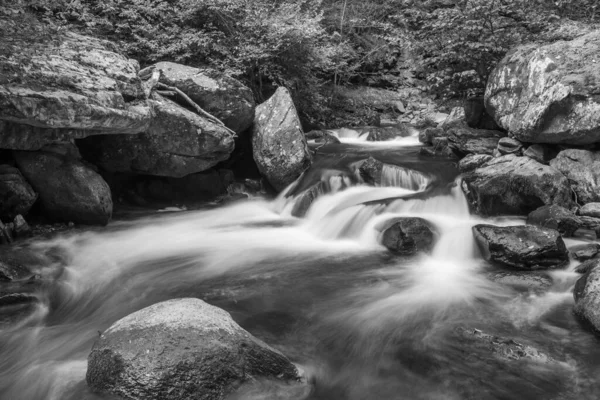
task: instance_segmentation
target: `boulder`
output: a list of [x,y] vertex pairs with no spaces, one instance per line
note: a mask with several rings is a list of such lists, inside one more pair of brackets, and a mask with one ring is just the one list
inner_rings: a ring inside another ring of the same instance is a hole
[[131,399],[159,400],[221,400],[234,391],[245,381],[263,377],[285,380],[298,380],[298,370],[284,355],[255,338],[233,321],[230,314],[199,299],[185,298],[170,300],[152,305],[127,316],[116,322],[103,333],[94,345],[88,359],[87,382],[92,391]]
[[600,202],[600,152],[594,152],[585,150],[573,149],[568,149],[560,152],[550,163],[551,166],[559,171],[568,178],[570,184],[577,197],[579,203]]
[[458,166],[461,173],[465,173],[473,170],[483,166],[487,162],[493,159],[492,155],[483,154],[470,154],[465,157],[461,159]]
[[109,187],[99,174],[86,165],[79,161],[51,151],[42,151],[34,152],[16,151],[14,156],[18,166],[25,177],[39,195],[39,200],[46,216],[52,220],[78,223],[82,224],[103,225],[107,224],[111,217],[113,204]]
[[583,262],[579,265],[576,267],[575,272],[582,274],[584,274],[595,268],[599,265],[600,265],[600,259],[590,259]]
[[578,245],[568,248],[570,252],[575,259],[580,262],[589,260],[595,258],[598,253],[600,253],[600,244],[596,243],[590,243],[586,244]]
[[254,159],[261,173],[276,190],[280,191],[297,179],[311,164],[312,160],[300,122],[298,115],[289,92],[283,87],[279,87],[273,96],[256,108],[252,141]]
[[562,267],[569,262],[568,252],[564,242],[557,230],[544,229],[529,225],[501,227],[489,225],[475,225],[473,230],[476,241],[485,259],[510,267],[527,270],[545,269]]
[[561,235],[566,236],[572,236],[581,226],[581,220],[571,211],[563,207],[556,205],[545,205],[531,212],[527,218],[527,224],[539,226],[543,228],[558,230]]
[[[152,117],[151,109],[145,102],[135,101],[143,99],[142,83],[137,75],[139,67],[137,62],[119,54],[114,45],[107,41],[71,33],[64,33],[60,40],[40,46],[24,41],[21,46],[15,45],[24,52],[14,52],[0,60],[0,120],[42,128],[50,128],[50,131],[34,130],[38,141],[43,141],[48,133],[48,143],[55,139],[56,129],[68,129],[72,132],[61,131],[60,135],[69,139],[100,133],[109,134],[137,133],[146,131],[150,125]],[[2,126],[2,144],[11,141],[6,135],[19,136],[19,130]],[[20,64],[20,68],[13,67]]]
[[596,218],[600,218],[600,202],[596,203],[588,203],[582,206],[578,211],[579,215],[584,216]]
[[504,155],[511,154],[520,155],[523,147],[523,144],[516,139],[507,137],[502,137],[498,142],[497,149],[500,155]]
[[578,279],[575,285],[573,293],[575,301],[573,312],[584,324],[592,329],[596,334],[600,334],[600,268],[594,267],[588,270],[582,277]]
[[372,185],[377,185],[381,184],[382,172],[384,164],[380,161],[370,156],[368,159],[362,162],[358,170],[361,177],[365,183]]
[[532,159],[538,162],[547,165],[555,156],[556,158],[557,153],[554,149],[547,145],[539,144],[535,144],[528,147],[523,153],[523,155]]
[[20,214],[26,214],[33,205],[37,199],[37,195],[29,183],[25,179],[17,168],[7,165],[0,165],[0,219],[5,220],[11,220]]
[[463,154],[485,154],[492,155],[495,149],[497,148],[500,138],[504,137],[507,135],[500,131],[491,130],[475,129],[467,127],[453,127],[448,130],[449,147]]
[[153,106],[155,117],[154,122],[147,132],[135,135],[100,135],[87,138],[78,142],[86,159],[110,172],[130,172],[157,176],[178,177],[206,170],[227,159],[234,148],[234,139],[232,134],[223,127],[179,106],[170,100],[157,95],[154,100],[149,101]]
[[381,241],[382,245],[392,252],[401,255],[412,255],[421,252],[427,252],[431,251],[435,243],[437,236],[437,231],[435,227],[425,219],[419,218],[406,217],[404,218],[397,218],[387,222],[382,234]]
[[524,215],[544,205],[553,204],[568,208],[572,207],[571,190],[566,177],[556,170],[526,157],[518,157],[514,155],[505,155],[489,161],[481,167],[464,176],[462,187],[473,209],[481,215],[517,214]]
[[484,97],[480,96],[466,99],[464,103],[464,114],[467,125],[472,128],[479,129],[499,130],[500,128],[493,119],[493,117],[488,114],[485,107]]
[[597,61],[600,50],[600,29],[593,32],[570,41],[560,41],[542,46],[536,43],[520,46],[506,55],[489,76],[485,93],[485,104],[488,112],[502,128],[510,132],[519,141],[534,143],[559,143],[576,145],[600,142],[600,101],[597,94],[600,90],[600,70],[597,66]]
[[159,62],[153,67],[161,71],[160,82],[179,89],[206,111],[219,119],[229,128],[238,133],[243,132],[251,126],[254,118],[255,104],[252,91],[237,80],[211,68],[195,68],[171,62]]

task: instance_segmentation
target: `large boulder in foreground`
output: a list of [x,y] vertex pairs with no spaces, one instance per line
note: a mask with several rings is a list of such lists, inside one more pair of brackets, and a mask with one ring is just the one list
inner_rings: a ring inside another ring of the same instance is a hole
[[582,322],[593,330],[596,334],[600,335],[600,267],[593,265],[576,283],[573,291],[575,302],[574,309],[574,313]]
[[554,204],[569,208],[572,204],[570,187],[567,178],[554,168],[541,164],[527,157],[518,157],[514,155],[506,155],[489,161],[481,167],[464,176],[462,187],[472,207],[478,214],[485,215],[514,214],[525,215],[543,205]]
[[114,395],[129,399],[160,400],[220,400],[239,387],[243,382],[256,377],[266,377],[287,380],[298,380],[298,370],[285,356],[254,337],[234,322],[229,313],[195,298],[184,298],[161,302],[138,311],[116,322],[102,334],[93,347],[88,359],[87,382],[92,391]]
[[568,251],[563,240],[557,231],[528,225],[501,227],[490,225],[475,225],[473,230],[476,241],[485,259],[507,266],[519,269],[531,270],[563,267],[569,260]]
[[283,87],[279,87],[273,96],[256,108],[252,141],[254,159],[261,173],[276,190],[280,191],[297,179],[310,165],[312,160],[298,115],[289,92]]
[[568,149],[560,152],[557,157],[550,161],[550,165],[559,171],[567,177],[572,188],[577,196],[577,200],[581,203],[597,202],[600,201],[600,152],[593,152],[585,150],[573,149]]
[[7,165],[0,165],[0,220],[12,220],[19,214],[25,215],[33,205],[37,199],[37,195],[29,183],[25,179],[17,168]]
[[134,135],[100,135],[87,138],[81,141],[82,152],[88,160],[110,172],[130,172],[158,176],[179,177],[206,170],[228,158],[234,147],[234,136],[225,128],[181,107],[172,101],[157,95],[149,103],[153,105],[155,115],[154,122],[146,133]]
[[597,63],[600,52],[600,30],[598,30],[570,41],[560,41],[543,46],[532,44],[521,46],[506,55],[489,76],[485,94],[486,109],[501,127],[509,131],[520,141],[535,143],[559,143],[576,145],[600,142],[600,101],[597,96],[600,91],[600,70]]
[[113,205],[109,186],[99,174],[83,163],[66,155],[51,151],[44,151],[32,152],[20,151],[13,154],[21,172],[39,195],[39,200],[46,216],[52,220],[94,225],[106,225],[111,218]]
[[394,219],[386,223],[387,227],[383,231],[381,239],[381,243],[392,252],[401,255],[411,255],[420,252],[428,252],[432,250],[438,236],[436,228],[426,220],[421,218],[407,217]]
[[195,68],[171,62],[159,62],[153,66],[161,71],[160,82],[179,89],[206,111],[219,119],[229,128],[240,134],[251,126],[254,118],[255,104],[252,91],[237,80],[210,68]]
[[[0,59],[0,120],[42,128],[68,129],[72,132],[63,132],[69,139],[100,133],[135,133],[147,131],[152,118],[152,112],[146,103],[137,101],[143,98],[142,84],[137,75],[139,67],[137,62],[119,54],[115,46],[109,42],[72,33],[67,33],[51,43],[32,44],[24,41],[21,47],[17,44],[14,48],[23,49]],[[47,132],[49,143],[58,132],[38,130],[28,135],[38,135],[38,141],[43,141]],[[2,128],[3,136],[8,132],[7,128]],[[9,134],[19,135],[18,130]],[[9,142],[4,137],[1,142]]]
[[476,129],[465,127],[454,127],[449,129],[448,140],[448,146],[462,154],[485,154],[492,155],[497,146],[500,139],[506,136],[506,133],[494,130]]

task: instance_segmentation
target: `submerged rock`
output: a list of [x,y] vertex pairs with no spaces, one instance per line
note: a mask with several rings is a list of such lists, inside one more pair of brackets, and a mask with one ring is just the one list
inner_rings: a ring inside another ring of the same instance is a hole
[[109,186],[100,175],[82,162],[54,152],[44,151],[36,152],[15,152],[14,156],[19,167],[23,174],[39,194],[39,198],[43,211],[48,218],[52,220],[94,225],[106,225],[111,218],[113,205]]
[[489,225],[475,225],[473,230],[476,241],[485,259],[493,261],[509,267],[528,270],[556,268],[566,265],[569,260],[567,249],[563,240],[557,231],[530,226],[517,226],[501,227]]
[[506,155],[487,162],[484,166],[464,176],[462,188],[473,208],[478,214],[485,215],[516,214],[527,214],[544,205],[553,204],[568,208],[572,206],[571,193],[568,181],[559,171],[526,157],[517,157],[513,155]]
[[37,199],[37,195],[29,183],[25,179],[21,173],[17,168],[7,165],[0,165],[0,219],[5,220],[11,220],[20,214],[26,214],[33,205]]
[[185,400],[189,399],[220,400],[237,389],[244,382],[261,376],[286,380],[299,380],[298,370],[285,356],[251,335],[234,322],[227,312],[197,299],[187,298],[165,301],[140,310],[116,322],[102,334],[93,347],[88,359],[87,383],[93,391],[131,399],[158,400]]
[[539,143],[587,144],[600,141],[600,103],[597,97],[600,79],[600,70],[596,63],[600,49],[600,29],[570,41],[559,41],[543,46],[536,44],[523,45],[508,53],[489,76],[485,94],[486,109],[501,127],[511,132],[516,139],[526,142]]
[[530,213],[527,218],[527,224],[541,226],[539,227],[557,230],[562,236],[572,236],[581,227],[582,221],[573,212],[563,207],[556,205],[545,205]]
[[171,62],[159,62],[153,66],[161,72],[160,82],[178,88],[206,111],[219,119],[229,128],[238,133],[243,132],[251,126],[254,118],[255,104],[252,91],[237,80],[210,68],[195,68]]
[[548,289],[552,284],[552,279],[547,275],[540,273],[536,273],[528,271],[524,272],[520,271],[502,271],[500,272],[493,272],[488,275],[491,280],[500,284],[507,285],[518,290],[541,291]]
[[600,202],[600,152],[593,152],[585,150],[573,149],[568,149],[560,152],[550,163],[552,167],[559,171],[567,177],[572,188],[577,196],[577,200],[582,203]]
[[424,219],[418,218],[404,217],[406,218],[397,218],[390,221],[386,222],[387,227],[383,231],[381,239],[381,243],[392,252],[401,255],[412,255],[421,252],[428,252],[432,250],[438,235],[436,229],[431,223]]
[[252,141],[253,155],[259,170],[276,190],[280,191],[297,179],[311,164],[312,160],[300,122],[290,94],[284,87],[280,87],[271,98],[256,108]]

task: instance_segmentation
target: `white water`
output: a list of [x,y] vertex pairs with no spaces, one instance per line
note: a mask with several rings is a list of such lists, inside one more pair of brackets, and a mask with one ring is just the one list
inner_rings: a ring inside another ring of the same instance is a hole
[[341,143],[350,144],[355,144],[363,146],[382,147],[405,147],[420,146],[421,144],[418,139],[418,132],[415,128],[410,128],[410,135],[403,137],[397,137],[391,140],[383,141],[368,141],[369,130],[363,129],[357,129],[342,128],[338,129],[332,129],[327,131],[339,139]]

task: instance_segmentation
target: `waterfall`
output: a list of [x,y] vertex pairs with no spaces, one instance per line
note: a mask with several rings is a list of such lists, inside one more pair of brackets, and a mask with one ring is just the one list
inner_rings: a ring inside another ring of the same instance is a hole
[[425,190],[431,180],[425,175],[417,171],[403,168],[386,164],[384,164],[382,169],[381,180],[381,186],[387,186],[398,187],[416,191],[421,191]]

